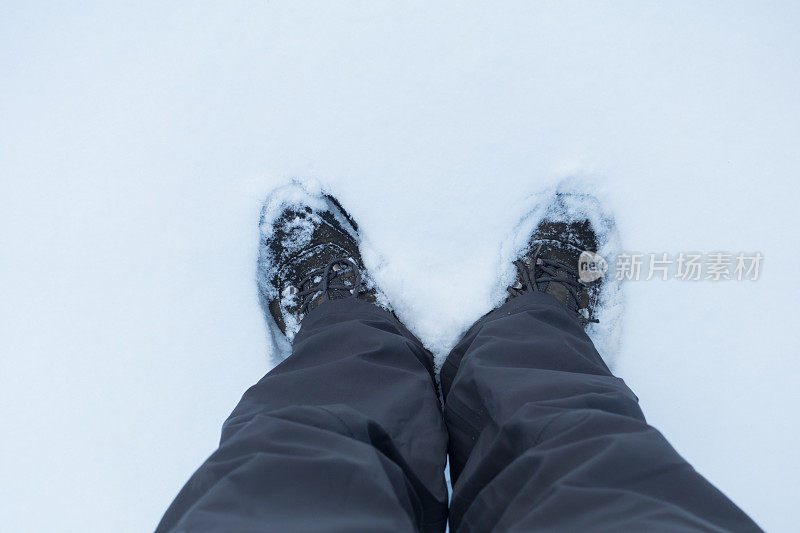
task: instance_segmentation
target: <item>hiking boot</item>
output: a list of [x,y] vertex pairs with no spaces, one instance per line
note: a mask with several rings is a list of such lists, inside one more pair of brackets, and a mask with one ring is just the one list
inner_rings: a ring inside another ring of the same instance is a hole
[[[598,321],[596,315],[603,280],[602,276],[579,275],[579,265],[592,255],[581,255],[585,251],[595,253],[598,245],[597,234],[588,217],[573,215],[566,204],[573,203],[577,194],[558,193],[531,236],[527,247],[520,258],[514,261],[517,271],[516,281],[508,288],[508,301],[519,295],[531,292],[543,292],[555,298],[576,315],[582,325]],[[586,203],[587,198],[578,198],[581,202]],[[591,196],[587,199],[596,202]]]
[[299,184],[294,183],[276,191],[263,207],[260,221],[261,243],[259,254],[258,277],[262,306],[268,310],[278,329],[291,341],[298,330],[303,317],[327,300],[350,298],[358,298],[372,303],[376,302],[376,291],[365,277],[359,246],[358,226],[333,196],[320,192],[311,194]]

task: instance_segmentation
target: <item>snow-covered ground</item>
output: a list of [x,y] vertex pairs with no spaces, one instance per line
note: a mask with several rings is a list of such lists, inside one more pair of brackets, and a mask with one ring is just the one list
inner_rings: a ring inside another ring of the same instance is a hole
[[800,448],[797,307],[800,285],[796,219],[800,170],[800,4],[793,2],[636,2],[381,3],[377,2],[138,2],[134,3],[4,2],[0,5],[0,422],[0,529],[7,531],[139,532],[152,529],[178,489],[217,443],[220,425],[245,389],[268,369],[270,344],[256,298],[255,269],[260,204],[270,189],[292,177],[313,178],[329,186],[360,224],[371,249],[368,260],[404,320],[439,353],[490,306],[501,246],[524,212],[531,195],[573,175],[587,176],[615,218],[626,250],[646,252],[762,252],[762,277],[756,282],[631,281],[624,284],[625,314],[619,350],[605,354],[638,395],[647,416],[693,464],[769,531],[795,531]]

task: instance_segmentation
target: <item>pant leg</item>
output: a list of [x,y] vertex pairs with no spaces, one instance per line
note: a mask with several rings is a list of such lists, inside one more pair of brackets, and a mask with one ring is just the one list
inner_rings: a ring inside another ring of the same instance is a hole
[[631,390],[610,372],[576,319],[555,299],[541,292],[515,298],[476,323],[448,356],[441,372],[453,486],[450,514],[451,532],[517,531],[665,531],[760,531],[753,521],[691,467],[645,419]]
[[349,299],[326,302],[307,316],[294,342],[293,354],[247,391],[224,425],[219,447],[185,485],[162,519],[157,531],[245,532],[361,532],[444,531],[447,509],[447,493],[443,475],[447,438],[436,390],[430,353],[389,313],[363,301]]

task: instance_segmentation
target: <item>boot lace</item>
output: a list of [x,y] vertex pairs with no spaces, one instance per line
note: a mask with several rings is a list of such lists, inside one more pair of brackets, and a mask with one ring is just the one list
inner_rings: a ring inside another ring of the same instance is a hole
[[[307,313],[315,297],[321,292],[323,301],[351,297],[356,298],[362,293],[366,291],[360,269],[353,260],[347,257],[338,257],[332,259],[324,266],[312,270],[302,279],[298,285],[300,289],[296,296],[301,301],[300,308],[301,312]],[[354,279],[353,283],[349,284],[342,279],[342,275],[353,271]]]
[[[581,319],[586,322],[600,322],[596,319],[588,317],[588,309],[582,309],[579,293],[584,287],[580,281],[578,272],[560,262],[544,257],[539,257],[543,243],[539,243],[532,259],[532,268],[528,268],[527,264],[519,258],[513,263],[516,267],[521,287],[511,286],[507,289],[510,295],[515,297],[526,293],[540,291],[539,284],[547,283],[553,281],[560,283],[566,288],[575,303],[575,307]],[[559,270],[567,275],[557,275]]]

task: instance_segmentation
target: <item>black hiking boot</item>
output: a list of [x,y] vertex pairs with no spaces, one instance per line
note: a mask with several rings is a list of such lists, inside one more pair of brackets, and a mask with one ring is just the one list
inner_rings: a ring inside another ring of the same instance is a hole
[[358,226],[334,197],[321,192],[311,193],[298,184],[294,183],[276,191],[263,207],[260,221],[261,237],[258,278],[262,306],[268,311],[279,331],[291,341],[298,330],[303,317],[328,299],[356,298],[375,303],[377,291],[365,277],[359,246]]
[[[566,206],[576,195],[564,193],[558,193],[530,238],[528,246],[521,256],[514,263],[517,269],[517,279],[508,289],[509,295],[506,301],[525,293],[539,291],[553,296],[575,314],[583,326],[597,321],[596,314],[603,278],[604,269],[598,276],[595,261],[604,261],[595,254],[598,244],[597,234],[588,218],[571,214]],[[584,203],[586,198],[580,198]]]

